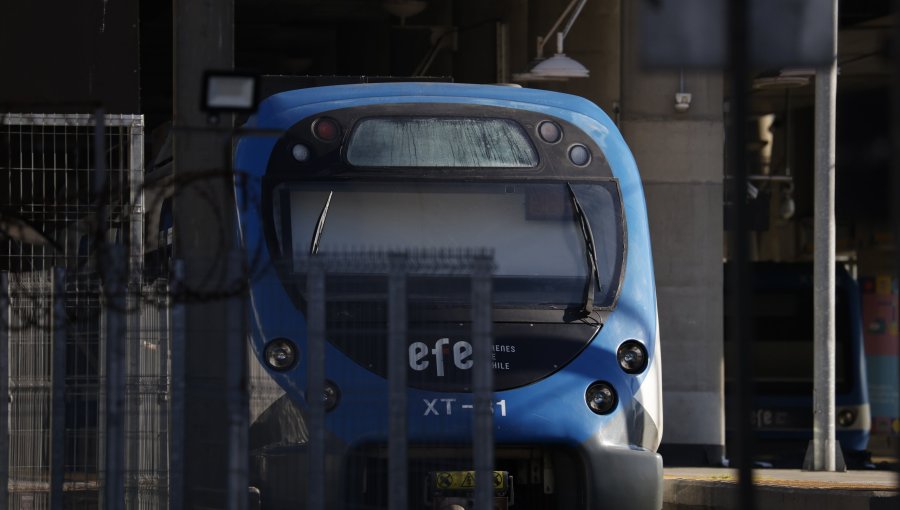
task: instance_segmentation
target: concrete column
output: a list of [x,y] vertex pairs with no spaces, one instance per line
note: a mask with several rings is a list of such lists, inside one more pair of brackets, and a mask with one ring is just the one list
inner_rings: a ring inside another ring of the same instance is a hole
[[665,459],[679,463],[712,464],[720,462],[724,453],[723,304],[723,168],[724,162],[723,83],[721,73],[684,72],[683,77],[684,90],[693,96],[687,112],[675,112],[675,93],[680,91],[682,80],[678,71],[648,73],[641,69],[639,52],[640,36],[637,3],[626,2],[622,7],[621,129],[635,156],[642,178],[648,206],[658,301],[663,367],[663,395],[666,426],[660,450]]
[[[233,264],[234,258],[228,256],[235,247],[234,203],[230,170],[227,163],[230,139],[227,132],[207,129],[207,115],[200,111],[203,70],[227,70],[233,67],[233,43],[234,9],[233,0],[206,2],[176,0],[173,5],[173,129],[175,133],[173,148],[175,188],[174,204],[175,257],[184,262],[183,294],[175,297],[185,302],[184,316],[185,326],[183,372],[184,430],[176,432],[183,435],[183,494],[176,494],[180,508],[245,508],[247,483],[230,484],[230,448],[240,448],[232,444],[229,429],[229,364],[230,341],[243,341],[243,331],[234,330],[225,318],[240,317],[244,310],[233,275],[242,273]],[[243,485],[240,498],[228,492],[230,485]],[[218,127],[231,128],[231,116],[223,116]],[[234,366],[246,365],[238,361]]]

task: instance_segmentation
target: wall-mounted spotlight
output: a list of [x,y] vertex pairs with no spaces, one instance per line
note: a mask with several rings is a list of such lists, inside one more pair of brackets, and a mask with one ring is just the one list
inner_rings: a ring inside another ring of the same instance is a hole
[[201,109],[210,115],[210,122],[216,122],[219,114],[224,113],[244,113],[249,114],[256,111],[258,104],[258,76],[254,74],[231,71],[222,71],[206,70],[203,76],[203,87]]
[[[540,81],[565,81],[570,78],[585,78],[589,76],[589,70],[578,62],[564,54],[563,47],[564,40],[575,21],[580,14],[587,0],[572,0],[554,24],[545,37],[538,37],[537,42],[536,64],[526,73],[513,73],[513,81],[521,82]],[[555,55],[547,59],[543,59],[543,49],[547,42],[555,33],[556,39],[557,51]],[[561,31],[556,30],[568,15],[568,21]]]

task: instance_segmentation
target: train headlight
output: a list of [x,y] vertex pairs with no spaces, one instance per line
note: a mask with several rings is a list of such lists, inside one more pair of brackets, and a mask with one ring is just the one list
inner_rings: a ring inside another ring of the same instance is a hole
[[648,362],[648,357],[646,349],[643,344],[635,340],[628,340],[620,345],[617,351],[617,357],[619,365],[626,373],[633,374],[637,374],[644,371]]
[[310,156],[310,152],[309,148],[305,145],[297,143],[293,146],[291,150],[292,155],[295,160],[299,162],[304,162],[308,160]]
[[856,413],[851,409],[843,409],[838,412],[837,417],[837,421],[839,426],[844,427],[848,427],[852,425],[856,420]]
[[538,126],[538,133],[542,140],[548,143],[553,144],[560,141],[562,137],[562,132],[559,126],[555,123],[551,121],[543,121]]
[[298,350],[294,343],[287,339],[283,338],[277,338],[267,344],[264,351],[264,358],[269,367],[275,370],[284,371],[293,367],[296,363],[298,356]]
[[583,167],[588,165],[591,160],[591,154],[588,148],[581,144],[575,144],[569,148],[568,154],[571,162],[576,166]]
[[611,385],[605,382],[595,382],[588,387],[585,396],[588,407],[594,412],[598,414],[608,414],[614,410],[618,402],[617,394]]
[[339,403],[341,396],[340,390],[336,384],[329,380],[325,380],[322,397],[324,404],[324,408],[326,412],[332,411]]

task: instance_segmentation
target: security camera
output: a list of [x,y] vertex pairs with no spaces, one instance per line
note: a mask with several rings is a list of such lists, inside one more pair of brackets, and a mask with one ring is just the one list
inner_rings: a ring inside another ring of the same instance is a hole
[[684,93],[680,92],[675,94],[675,102],[674,107],[677,112],[683,112],[687,111],[690,107],[692,96],[690,93]]

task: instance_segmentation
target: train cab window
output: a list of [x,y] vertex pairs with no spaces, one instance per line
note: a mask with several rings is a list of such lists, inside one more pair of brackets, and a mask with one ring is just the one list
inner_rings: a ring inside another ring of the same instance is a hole
[[510,119],[476,118],[386,117],[362,119],[355,127],[350,138],[346,154],[347,162],[356,167],[451,167],[532,168],[537,166],[539,159],[536,151],[524,129],[516,122]]
[[[571,306],[582,302],[590,267],[585,260],[585,240],[572,208],[572,197],[566,183],[519,183],[483,182],[478,183],[378,182],[291,182],[279,186],[275,217],[281,219],[280,235],[282,256],[301,259],[309,254],[314,240],[319,252],[375,246],[401,250],[461,248],[474,250],[489,249],[495,256],[495,301],[512,306],[537,306],[549,303]],[[611,307],[617,292],[624,254],[624,231],[618,185],[611,181],[599,183],[571,185],[593,230],[596,270],[599,284],[595,290],[594,301],[597,307]],[[321,215],[327,202],[327,214]]]

